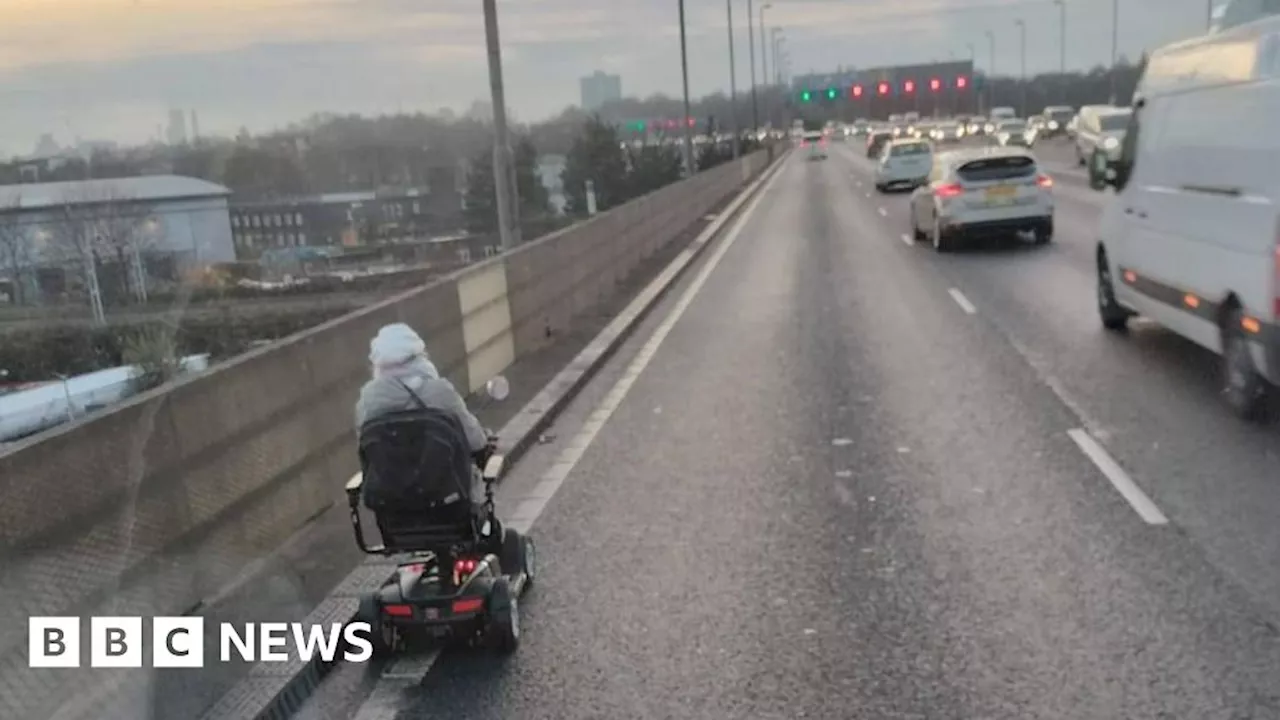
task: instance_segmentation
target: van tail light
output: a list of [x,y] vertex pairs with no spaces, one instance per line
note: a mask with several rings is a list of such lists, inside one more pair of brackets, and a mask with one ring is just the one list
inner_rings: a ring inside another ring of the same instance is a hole
[[1051,177],[1044,174],[1039,174],[1036,179],[1036,183],[1040,188],[1049,189],[1053,187],[1054,183]]
[[935,188],[934,193],[937,197],[946,198],[954,198],[963,194],[963,186],[953,183],[939,186]]

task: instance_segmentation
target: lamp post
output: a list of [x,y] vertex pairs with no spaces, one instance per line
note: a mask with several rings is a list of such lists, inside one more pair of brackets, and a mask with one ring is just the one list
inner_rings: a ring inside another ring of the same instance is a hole
[[752,107],[752,121],[753,133],[758,135],[759,127],[759,113],[756,83],[755,42],[753,0],[747,0],[749,55]]
[[1027,117],[1027,88],[1026,65],[1026,26],[1024,20],[1018,18],[1014,24],[1019,28],[1021,44],[1020,87],[1020,115],[1023,119]]
[[1066,4],[1065,0],[1054,0],[1054,4],[1058,6],[1060,13],[1060,71],[1063,95],[1062,100],[1065,105],[1067,102],[1067,91],[1068,84],[1066,74]]
[[694,160],[691,129],[688,124],[691,116],[689,93],[687,50],[684,0],[678,0],[682,73],[683,83],[683,99],[684,117],[681,122],[683,134],[684,158],[686,177],[691,177],[694,173]]
[[[974,43],[966,43],[971,63],[970,75],[976,74],[974,71],[976,67],[976,51]],[[980,96],[978,96],[976,104],[978,113],[982,112]],[[958,98],[957,100],[957,108],[960,104]],[[970,79],[970,85],[972,85],[972,76]]]
[[513,155],[509,141],[496,10],[496,0],[483,0],[483,6],[491,95],[495,133],[494,161],[494,180],[501,242],[504,250],[511,250],[521,243],[519,212]]
[[732,156],[736,159],[739,155],[739,129],[736,102],[736,72],[734,52],[734,33],[732,7],[732,0],[726,0],[730,79],[730,104],[729,108],[730,120],[730,128],[733,135],[731,146],[732,150]]
[[1110,78],[1110,104],[1115,105],[1117,98],[1117,87],[1116,68],[1118,60],[1118,32],[1119,10],[1119,0],[1113,0],[1112,25],[1112,44]]
[[987,72],[988,82],[984,83],[984,94],[986,97],[988,109],[994,104],[993,96],[993,92],[991,88],[991,82],[995,76],[995,60],[996,54],[995,35],[993,30],[987,30],[985,33],[989,43],[989,66]]
[[779,86],[783,86],[784,78],[783,65],[785,60],[783,44],[785,43],[786,37],[782,33],[782,28],[774,28],[774,68],[776,77],[776,81]]

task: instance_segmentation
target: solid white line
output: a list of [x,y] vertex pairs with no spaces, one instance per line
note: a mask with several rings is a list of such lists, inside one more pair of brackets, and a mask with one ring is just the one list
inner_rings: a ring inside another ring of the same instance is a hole
[[[552,464],[504,524],[523,533],[529,530],[607,421],[623,400],[668,334],[687,309],[764,198],[783,173],[779,166],[737,218],[709,259],[671,311],[638,352],[624,373],[590,415],[575,437],[565,446]],[[440,657],[441,650],[433,650],[427,655],[419,657],[410,671],[391,675],[384,673],[356,714],[356,720],[383,720],[393,717],[405,707],[404,692],[417,685]]]
[[914,241],[910,234],[905,233],[900,236],[901,241],[907,246],[914,247]]
[[774,174],[742,213],[669,314],[655,330],[636,355],[629,366],[592,414],[592,422],[584,426],[572,443],[573,451],[566,450],[551,469],[541,478],[529,497],[517,509],[513,517],[529,523],[524,528],[513,522],[507,523],[524,532],[532,525],[612,414],[618,408],[666,338],[688,308],[729,249],[736,241],[742,230],[781,174]]
[[1169,521],[1155,504],[1132,480],[1124,470],[1110,455],[1089,433],[1082,429],[1072,429],[1067,432],[1070,437],[1111,483],[1114,487],[1148,525],[1165,525]]
[[977,308],[957,289],[951,287],[948,291],[953,299],[962,309],[966,313],[972,315],[977,314]]
[[887,217],[887,212],[884,207],[880,207],[877,209],[879,214],[883,217]]

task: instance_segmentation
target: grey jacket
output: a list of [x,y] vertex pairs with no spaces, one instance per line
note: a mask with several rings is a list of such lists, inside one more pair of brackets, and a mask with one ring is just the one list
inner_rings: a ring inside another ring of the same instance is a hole
[[368,421],[390,413],[419,408],[418,403],[408,394],[411,390],[427,408],[452,411],[463,425],[472,452],[483,450],[488,442],[487,432],[477,418],[470,412],[461,396],[447,379],[440,377],[434,365],[424,358],[420,358],[391,372],[377,374],[362,387],[356,406],[355,419],[357,430]]

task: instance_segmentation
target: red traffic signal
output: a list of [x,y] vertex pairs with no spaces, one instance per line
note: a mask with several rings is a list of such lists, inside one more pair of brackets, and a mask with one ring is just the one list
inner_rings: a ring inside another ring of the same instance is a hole
[[878,93],[881,95],[888,95],[890,90],[889,83],[885,82],[880,82],[878,86]]
[[856,98],[861,97],[863,93],[863,87],[860,85],[854,85],[852,88],[852,96]]
[[930,87],[933,92],[939,91],[941,87],[941,81],[937,78],[933,78],[930,82]]
[[915,84],[913,80],[906,80],[903,87],[904,92],[909,93],[913,93],[915,89]]
[[968,83],[966,76],[960,76],[956,78],[956,87],[960,89],[966,88]]
[[692,117],[688,117],[687,119],[687,123],[688,127],[692,128],[696,127],[696,122],[694,118]]

